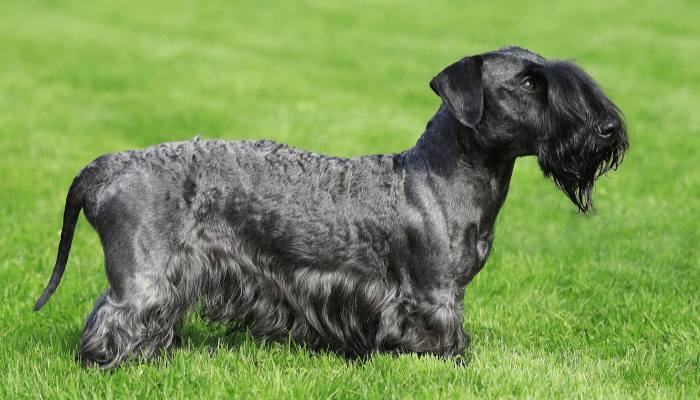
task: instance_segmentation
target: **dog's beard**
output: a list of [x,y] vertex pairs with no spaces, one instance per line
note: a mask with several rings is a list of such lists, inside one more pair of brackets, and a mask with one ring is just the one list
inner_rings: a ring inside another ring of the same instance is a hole
[[[545,176],[552,179],[556,186],[566,194],[577,207],[580,212],[596,212],[593,203],[594,182],[602,175],[617,168],[622,161],[629,144],[624,116],[620,111],[603,93],[592,78],[576,65],[558,63],[558,68],[545,68],[541,71],[547,78],[547,89],[541,100],[546,106],[547,112],[540,112],[529,116],[539,132],[544,132],[543,139],[538,145],[538,162]],[[600,127],[608,122],[611,117],[618,121],[617,130],[605,133],[599,131]]]
[[[593,194],[596,180],[601,176],[612,170],[616,170],[622,161],[629,144],[624,124],[620,124],[623,128],[618,132],[614,133],[608,138],[604,138],[588,133],[584,135],[577,134],[564,136],[557,140],[552,140],[541,143],[538,158],[538,162],[546,178],[551,178],[557,187],[565,193],[577,207],[579,211],[584,213],[591,212],[596,213],[593,204]],[[580,142],[583,137],[584,142]]]

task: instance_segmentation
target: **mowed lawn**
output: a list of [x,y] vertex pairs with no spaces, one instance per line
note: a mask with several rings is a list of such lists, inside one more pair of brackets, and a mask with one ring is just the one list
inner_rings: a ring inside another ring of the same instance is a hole
[[[561,1],[551,4],[500,0],[487,2],[394,0],[215,1],[169,0],[104,2],[69,0],[0,1],[0,398],[184,398],[376,398],[380,399],[487,398],[700,398],[700,66],[700,5],[692,1]],[[626,115],[632,147],[620,169],[598,182],[595,202],[599,215],[583,216],[541,173],[532,157],[517,161],[508,199],[497,221],[494,249],[487,265],[466,290],[464,324],[473,337],[470,362],[465,367],[430,357],[377,357],[360,364],[329,354],[310,355],[303,347],[260,344],[243,334],[226,337],[196,319],[184,325],[183,342],[166,360],[105,373],[82,369],[74,360],[83,320],[100,292],[107,288],[99,239],[81,216],[63,283],[41,312],[31,308],[48,281],[55,260],[66,192],[77,171],[97,156],[192,137],[235,139],[269,138],[293,146],[338,156],[399,152],[413,145],[440,103],[427,84],[434,75],[463,56],[497,49],[504,45],[520,45],[546,57],[573,58],[591,74]]]

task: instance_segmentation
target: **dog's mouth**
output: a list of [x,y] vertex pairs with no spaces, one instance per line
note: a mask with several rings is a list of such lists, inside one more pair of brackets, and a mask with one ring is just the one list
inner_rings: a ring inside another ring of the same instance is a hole
[[[546,178],[551,178],[557,187],[564,192],[577,207],[579,211],[584,213],[591,212],[595,213],[593,198],[595,183],[598,178],[612,170],[616,170],[622,161],[625,153],[629,147],[629,142],[624,121],[615,118],[611,118],[594,128],[596,135],[565,135],[562,139],[549,141],[541,143],[538,156],[538,162]],[[576,141],[580,137],[585,137],[585,141]]]

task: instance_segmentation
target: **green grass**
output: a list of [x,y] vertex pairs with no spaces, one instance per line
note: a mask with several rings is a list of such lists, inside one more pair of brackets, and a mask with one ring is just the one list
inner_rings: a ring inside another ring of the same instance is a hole
[[[471,398],[700,398],[700,175],[696,161],[700,158],[700,9],[695,1],[561,1],[551,5],[499,0],[472,5],[461,1],[208,1],[174,0],[103,2],[59,0],[0,1],[0,398]],[[266,137],[298,147],[340,156],[401,151],[413,145],[440,103],[427,84],[441,69],[465,55],[496,49],[506,44],[524,46],[547,57],[574,58],[600,82],[628,119],[632,148],[618,172],[599,182],[595,199],[599,216],[584,217],[541,175],[533,158],[517,161],[509,197],[497,222],[495,247],[487,265],[466,291],[465,325],[475,339],[471,361],[465,368],[431,358],[379,357],[360,365],[329,355],[309,355],[304,349],[259,345],[243,335],[226,339],[194,322],[184,327],[185,345],[174,350],[167,362],[125,368],[110,374],[81,369],[74,361],[82,322],[98,293],[107,287],[98,237],[81,217],[63,282],[44,310],[35,314],[31,308],[47,282],[55,259],[66,189],[80,168],[99,155],[202,135],[206,138],[245,139]]]

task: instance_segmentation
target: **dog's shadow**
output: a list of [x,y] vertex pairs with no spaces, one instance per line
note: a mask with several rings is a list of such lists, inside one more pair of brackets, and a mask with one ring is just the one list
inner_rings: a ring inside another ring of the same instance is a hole
[[210,356],[215,356],[220,353],[251,355],[257,353],[281,354],[285,353],[297,357],[310,357],[314,352],[307,349],[305,343],[297,343],[290,339],[280,338],[261,340],[252,336],[247,330],[234,330],[224,324],[212,324],[194,317],[184,323],[176,339],[173,343],[172,350],[197,351]]

